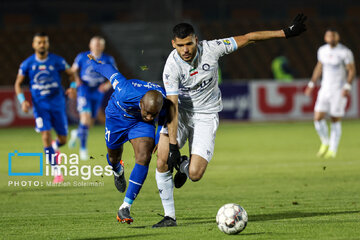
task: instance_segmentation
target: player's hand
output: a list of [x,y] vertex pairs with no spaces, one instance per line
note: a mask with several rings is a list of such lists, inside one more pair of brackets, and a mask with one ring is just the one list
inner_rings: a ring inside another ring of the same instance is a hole
[[294,37],[299,35],[305,31],[306,31],[306,25],[304,24],[307,18],[304,14],[301,13],[296,16],[292,23],[289,27],[283,29],[283,30],[285,34],[286,38]]
[[111,87],[111,83],[110,85],[109,82],[105,82],[105,83],[100,84],[98,88],[98,92],[99,91],[103,93],[107,92]]
[[169,147],[169,153],[167,163],[169,171],[170,171],[172,174],[174,166],[178,171],[180,160],[181,155],[177,144],[171,144],[170,142]]
[[29,102],[25,100],[25,101],[22,102],[21,107],[23,112],[28,113],[30,108],[30,103]]
[[90,62],[95,72],[97,72],[106,78],[110,80],[114,73],[119,73],[114,67],[113,65],[109,64],[104,64],[100,62],[102,61],[97,61],[94,56],[93,56],[90,54],[87,55],[91,61]]
[[343,97],[350,97],[350,90],[344,89],[343,88],[342,93]]
[[71,88],[71,87],[67,89],[65,93],[70,99],[76,99],[76,88]]
[[312,92],[314,88],[312,86],[312,88],[308,86],[305,88],[304,94],[307,96],[311,96]]

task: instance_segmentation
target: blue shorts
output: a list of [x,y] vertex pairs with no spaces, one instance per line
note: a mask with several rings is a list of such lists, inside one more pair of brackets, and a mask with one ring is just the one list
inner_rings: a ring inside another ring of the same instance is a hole
[[57,107],[51,108],[46,108],[42,107],[35,103],[34,104],[34,114],[36,126],[36,130],[41,132],[44,131],[48,131],[52,129],[50,128],[54,128],[54,129],[58,135],[67,136],[68,130],[68,126],[67,117],[66,113],[65,106],[62,108]]
[[86,112],[92,113],[91,114],[91,118],[96,118],[99,109],[101,105],[104,94],[101,92],[96,88],[89,88],[88,86],[84,85],[80,85],[77,89],[77,109],[79,113]]
[[119,112],[115,114],[113,112],[112,114],[106,113],[105,132],[105,138],[107,147],[111,149],[117,149],[121,147],[124,143],[132,139],[143,137],[148,137],[155,138],[155,126],[153,122],[149,123],[143,121],[138,119],[133,118],[125,117],[122,111],[120,109]]

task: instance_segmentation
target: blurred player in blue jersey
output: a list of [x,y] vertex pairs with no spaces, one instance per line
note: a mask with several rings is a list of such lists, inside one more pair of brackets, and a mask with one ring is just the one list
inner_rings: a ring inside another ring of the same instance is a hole
[[90,63],[90,59],[86,56],[89,54],[93,55],[99,61],[115,66],[114,58],[104,53],[103,53],[105,46],[105,39],[99,36],[94,36],[90,41],[89,45],[90,51],[84,52],[77,55],[73,64],[72,69],[75,73],[75,78],[78,85],[77,92],[77,106],[80,116],[80,122],[78,127],[79,128],[71,131],[71,137],[68,144],[70,148],[74,148],[78,137],[80,141],[80,159],[84,160],[88,159],[87,143],[88,131],[93,122],[96,118],[99,109],[105,92],[111,88],[111,84],[101,75],[93,70],[93,68]]
[[[76,91],[73,73],[64,58],[48,52],[49,46],[49,39],[47,34],[43,33],[38,33],[34,35],[32,46],[35,52],[21,64],[15,83],[15,90],[18,99],[24,112],[28,112],[30,108],[30,103],[25,98],[21,88],[21,85],[27,77],[29,81],[35,120],[37,130],[41,132],[42,139],[44,150],[47,155],[53,170],[55,176],[54,183],[60,183],[64,180],[59,168],[55,165],[57,161],[52,161],[58,156],[54,153],[57,152],[59,155],[58,148],[66,143],[68,127],[67,118],[65,110],[65,98],[64,91],[61,84],[61,72],[65,71],[72,82],[69,89],[66,90],[66,95],[75,99]],[[52,142],[51,132],[51,128],[54,128],[57,134],[57,140]]]
[[105,112],[106,117],[105,130],[105,138],[108,152],[107,157],[108,163],[112,166],[114,174],[115,185],[119,192],[124,192],[126,188],[126,181],[124,175],[124,168],[121,160],[123,149],[123,144],[128,141],[132,144],[135,155],[135,165],[129,178],[129,186],[127,190],[123,204],[119,208],[117,216],[117,221],[124,223],[130,223],[134,221],[130,215],[130,207],[138,194],[147,176],[148,169],[155,143],[155,120],[159,118],[159,126],[163,125],[165,118],[167,106],[165,96],[165,90],[159,85],[135,79],[127,79],[110,64],[102,64],[96,61],[94,57],[89,55],[94,70],[110,80],[114,90]]

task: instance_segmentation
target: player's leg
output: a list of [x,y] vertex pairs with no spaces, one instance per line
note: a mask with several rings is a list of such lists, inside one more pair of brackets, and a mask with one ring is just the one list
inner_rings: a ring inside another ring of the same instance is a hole
[[87,145],[88,133],[91,123],[91,112],[87,111],[85,111],[80,113],[80,122],[77,131],[77,137],[79,138],[80,142],[80,147],[79,152],[81,161],[82,160],[88,160],[88,154]]
[[130,140],[134,150],[135,156],[135,165],[133,169],[129,178],[129,185],[123,203],[120,207],[118,213],[118,221],[123,222],[131,223],[133,220],[130,215],[130,209],[133,202],[138,195],[145,180],[147,176],[148,172],[149,164],[151,159],[152,151],[155,145],[154,138],[150,137],[141,137],[135,138]]
[[65,181],[64,180],[59,167],[57,165],[57,156],[55,151],[53,147],[52,148],[51,127],[52,126],[51,119],[51,115],[50,111],[43,109],[42,109],[38,107],[34,104],[34,113],[36,125],[36,129],[41,132],[41,136],[45,154],[47,161],[51,165],[52,175],[54,175],[54,179],[53,182],[55,183],[59,183],[63,181]]
[[314,126],[317,133],[321,141],[321,145],[319,150],[317,154],[318,157],[322,157],[327,151],[329,146],[329,140],[328,127],[325,118],[326,113],[330,110],[329,107],[330,107],[328,97],[322,92],[320,90],[315,104],[314,115]]
[[157,152],[157,158],[156,179],[157,185],[164,210],[164,218],[158,223],[153,225],[153,228],[164,227],[176,226],[177,225],[176,221],[174,200],[173,193],[174,189],[174,185],[172,173],[168,169],[167,161],[169,152],[169,138],[167,134],[161,133],[160,135]]
[[[189,135],[189,143],[191,155],[191,160],[183,159],[180,165],[180,172],[186,175],[190,180],[195,181],[199,181],[202,177],[205,172],[207,166],[213,155],[214,150],[216,133],[219,123],[218,114],[195,114],[192,120],[194,127],[191,131]],[[175,185],[180,187],[185,183],[182,181],[185,177],[181,177],[181,174],[178,172],[175,177]]]
[[341,120],[342,118],[345,114],[345,110],[347,102],[347,98],[342,96],[342,92],[338,91],[337,93],[333,95],[331,102],[330,114],[331,118],[331,129],[330,136],[329,149],[325,155],[324,157],[327,158],[332,158],[336,157],[336,155],[342,132]]
[[56,153],[59,149],[59,148],[66,144],[67,140],[68,128],[68,124],[66,112],[65,108],[61,109],[51,110],[51,122],[53,127],[57,134],[57,139],[54,141],[52,141],[52,146]]
[[108,152],[106,156],[108,164],[112,167],[113,171],[114,178],[114,182],[116,187],[119,192],[125,192],[126,186],[126,182],[124,172],[124,165],[121,159],[122,157],[123,149],[123,145],[121,145],[115,149],[111,149],[107,146],[107,152]]

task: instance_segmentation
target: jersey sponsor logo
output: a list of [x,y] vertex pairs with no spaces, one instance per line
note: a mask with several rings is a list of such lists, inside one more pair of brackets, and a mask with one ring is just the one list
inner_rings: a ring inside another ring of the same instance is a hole
[[198,92],[203,90],[204,89],[212,82],[213,78],[211,78],[209,79],[204,81],[194,86],[192,89],[188,87],[183,87],[179,89],[183,92],[190,92],[188,91],[194,92]]
[[229,40],[225,39],[224,41],[223,39],[223,43],[226,45],[230,45],[231,44]]
[[202,69],[205,71],[209,71],[210,69],[210,65],[206,63],[202,65]]

